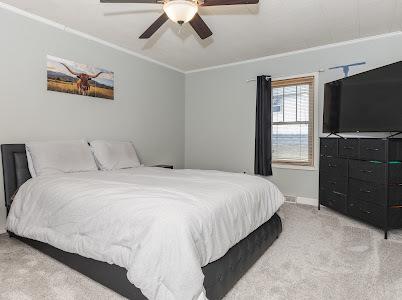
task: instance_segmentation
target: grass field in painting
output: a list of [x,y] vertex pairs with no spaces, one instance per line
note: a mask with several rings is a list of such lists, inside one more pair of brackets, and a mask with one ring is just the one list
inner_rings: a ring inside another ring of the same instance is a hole
[[[52,91],[59,92],[74,94],[80,95],[77,87],[76,82],[69,82],[53,79],[48,78],[48,90]],[[105,98],[108,99],[113,100],[114,98],[114,90],[110,88],[99,87],[91,85],[90,88],[88,96],[93,97]]]

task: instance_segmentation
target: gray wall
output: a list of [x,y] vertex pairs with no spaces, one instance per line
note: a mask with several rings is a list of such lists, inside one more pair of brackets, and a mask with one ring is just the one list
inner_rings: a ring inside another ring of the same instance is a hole
[[[238,172],[242,171],[253,172],[254,154],[255,99],[256,87],[255,81],[247,84],[245,80],[264,74],[280,77],[316,72],[321,69],[327,70],[319,74],[318,95],[318,132],[322,135],[322,121],[323,87],[324,83],[343,77],[342,71],[328,71],[329,67],[367,60],[367,65],[355,68],[351,74],[401,60],[402,56],[402,34],[395,34],[373,39],[344,44],[334,47],[323,47],[310,51],[301,52],[286,56],[269,58],[257,61],[187,74],[186,79],[186,98],[185,121],[186,125],[185,146],[185,164],[187,168],[218,169]],[[318,170],[302,170],[282,169],[274,168],[274,176],[270,178],[287,195],[318,199]]]
[[[98,139],[112,139],[133,140],[143,163],[147,164],[162,163],[170,163],[182,168],[184,163],[184,74],[172,70],[111,48],[7,11],[0,9],[0,35],[1,39],[0,62],[0,143],[22,143],[33,140],[73,139],[77,138]],[[115,101],[50,92],[46,91],[46,58],[47,54],[109,69],[115,72]],[[4,228],[5,216],[3,189],[0,189],[0,231]],[[1,174],[0,182],[4,182]]]
[[[0,73],[0,143],[23,143],[30,140],[43,140],[85,138],[121,139],[134,141],[142,161],[146,164],[171,163],[178,167],[213,169],[253,173],[255,105],[255,83],[246,83],[246,79],[253,78],[260,74],[270,74],[276,77],[281,77],[315,72],[320,69],[327,70],[319,75],[318,100],[318,131],[321,132],[323,83],[342,77],[341,71],[327,71],[328,67],[358,61],[367,61],[367,65],[356,68],[355,73],[400,60],[402,56],[402,38],[401,34],[320,49],[198,72],[183,74],[50,26],[0,9],[0,34],[1,38]],[[46,58],[47,54],[109,69],[115,71],[115,101],[76,96],[46,91]],[[274,169],[275,175],[271,178],[285,194],[317,199],[318,181],[318,171]],[[0,188],[0,232],[5,222],[4,195]]]

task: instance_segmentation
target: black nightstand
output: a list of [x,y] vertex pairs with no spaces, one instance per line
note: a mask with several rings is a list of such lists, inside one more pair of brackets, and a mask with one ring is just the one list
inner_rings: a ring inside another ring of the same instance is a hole
[[158,165],[151,166],[153,167],[157,167],[170,169],[174,169],[173,165],[169,165],[162,164]]

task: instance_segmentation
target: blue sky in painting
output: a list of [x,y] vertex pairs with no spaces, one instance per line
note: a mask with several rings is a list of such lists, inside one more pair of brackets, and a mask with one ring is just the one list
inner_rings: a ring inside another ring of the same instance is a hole
[[104,72],[98,77],[93,80],[101,84],[106,85],[112,87],[114,86],[114,73],[108,70],[101,68],[97,67],[93,67],[83,64],[73,62],[65,59],[59,58],[52,56],[47,56],[47,70],[55,72],[62,73],[69,76],[74,77],[61,63],[66,64],[69,68],[75,72],[84,73],[88,74],[95,75],[100,72]]

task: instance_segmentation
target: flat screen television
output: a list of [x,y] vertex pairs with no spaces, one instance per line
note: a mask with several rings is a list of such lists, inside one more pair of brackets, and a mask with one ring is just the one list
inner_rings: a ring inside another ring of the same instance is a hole
[[348,77],[325,84],[324,96],[323,132],[328,133],[357,132],[397,132],[402,131],[402,62],[398,62],[393,64],[382,67]]

